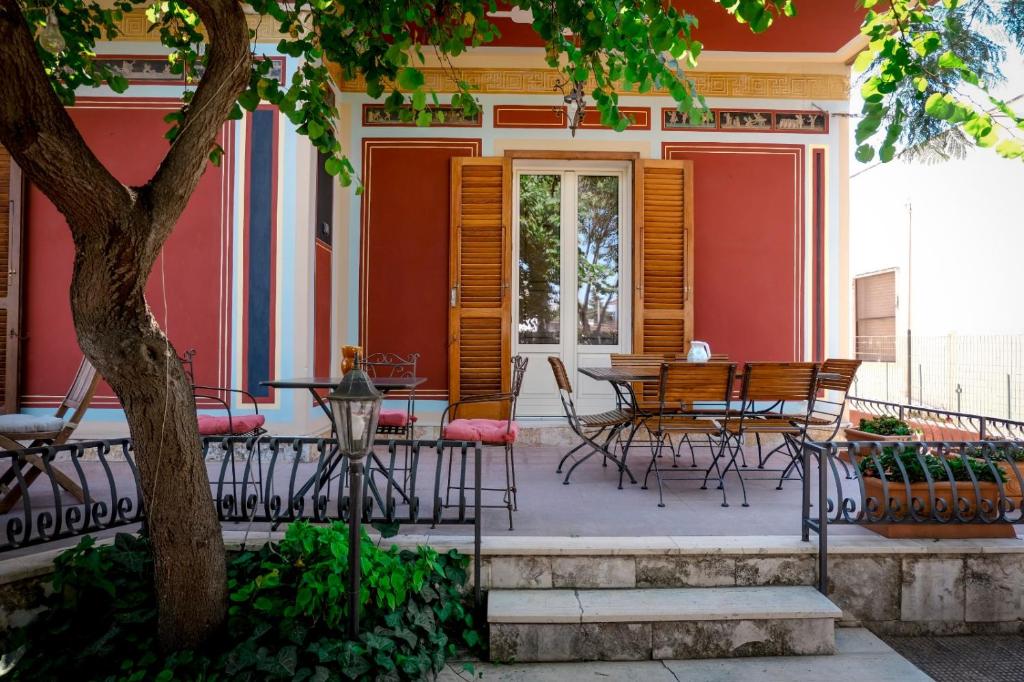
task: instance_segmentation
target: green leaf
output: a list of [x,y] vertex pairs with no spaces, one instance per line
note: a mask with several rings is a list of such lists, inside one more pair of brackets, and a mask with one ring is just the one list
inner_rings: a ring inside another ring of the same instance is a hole
[[398,87],[407,92],[416,90],[422,87],[425,81],[422,72],[415,68],[411,67],[405,67],[398,74],[397,81]]
[[872,161],[875,153],[874,148],[869,145],[863,144],[856,149],[855,158],[862,163],[868,163]]
[[321,137],[325,132],[324,126],[316,121],[309,121],[307,124],[307,131],[309,139],[315,140]]
[[243,108],[250,112],[254,111],[260,105],[260,97],[254,90],[245,90],[238,98],[238,104]]
[[344,167],[341,161],[335,157],[330,157],[325,162],[325,171],[332,176],[336,176],[343,172]]

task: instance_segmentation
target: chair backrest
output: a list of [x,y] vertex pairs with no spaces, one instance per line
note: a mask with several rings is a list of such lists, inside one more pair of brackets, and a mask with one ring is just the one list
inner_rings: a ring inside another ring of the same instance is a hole
[[823,377],[818,383],[818,387],[824,389],[838,391],[844,394],[844,398],[851,388],[857,372],[861,364],[862,360],[831,358],[822,363],[820,374],[837,375],[836,377]]
[[510,392],[512,396],[511,415],[511,419],[516,418],[516,412],[518,399],[522,386],[528,364],[528,357],[517,355],[511,359],[512,366],[511,383]]
[[763,401],[775,402],[798,401],[807,401],[809,410],[814,398],[818,369],[818,365],[814,363],[795,362],[789,363],[763,362],[746,363],[741,394],[744,402]]
[[811,412],[812,417],[822,420],[827,420],[828,424],[820,424],[821,428],[834,427],[830,439],[838,433],[845,408],[845,404],[861,361],[846,359],[828,359],[821,366],[820,374],[829,376],[823,376],[818,382],[818,388],[836,392],[839,395],[833,396],[829,394],[816,395]]
[[563,362],[559,356],[549,356],[548,361],[552,369],[558,389],[567,393],[571,394],[572,390],[571,383]]
[[195,387],[194,358],[197,352],[195,348],[192,348],[185,351],[179,359],[182,363],[183,368],[191,384]]
[[373,378],[394,377],[416,377],[416,369],[420,353],[414,353],[404,356],[395,353],[381,352],[367,355],[362,362],[362,366],[369,376]]
[[710,402],[723,403],[728,407],[731,397],[736,365],[729,363],[697,363],[675,362],[662,364],[659,386],[659,400],[663,413],[665,408],[683,406],[685,410],[697,402]]
[[[82,361],[66,395],[56,411],[55,416],[66,420],[67,424],[55,440],[55,444],[65,443],[80,422],[90,404],[99,382],[100,376],[95,368],[87,358],[83,357]],[[70,417],[64,417],[69,411],[73,411]]]
[[[653,369],[656,376],[660,369],[661,365],[666,362],[673,362],[685,358],[672,353],[664,354],[611,354],[610,359],[612,367],[630,367],[649,368]],[[658,383],[652,382],[636,382],[632,384],[632,390],[641,404],[648,408],[658,403]]]

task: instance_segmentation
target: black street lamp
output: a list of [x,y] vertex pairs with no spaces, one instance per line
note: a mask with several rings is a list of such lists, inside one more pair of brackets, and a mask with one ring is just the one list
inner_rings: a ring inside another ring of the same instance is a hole
[[360,365],[357,357],[355,367],[345,374],[338,386],[327,396],[332,408],[340,452],[349,459],[349,495],[350,499],[349,518],[349,629],[351,638],[358,637],[359,628],[360,552],[361,545],[360,526],[362,511],[362,499],[364,459],[372,449],[377,427],[382,396]]

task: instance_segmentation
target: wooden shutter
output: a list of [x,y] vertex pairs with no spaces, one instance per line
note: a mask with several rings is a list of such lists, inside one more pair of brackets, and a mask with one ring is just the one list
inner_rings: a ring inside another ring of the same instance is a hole
[[693,209],[692,162],[679,160],[639,160],[635,167],[634,212],[634,254],[633,353],[687,353],[692,337],[693,253],[692,249]]
[[895,362],[896,310],[896,289],[895,270],[871,275],[856,277],[855,282],[856,339],[857,358],[868,362]]
[[0,412],[9,413],[17,411],[18,374],[19,364],[20,289],[20,256],[22,189],[21,173],[6,150],[0,145],[0,402]]
[[[511,220],[511,161],[500,158],[453,158],[452,162],[450,256],[450,281],[449,398],[452,403],[470,397],[509,391],[510,385],[511,335],[511,249],[509,227]],[[483,403],[459,411],[459,417],[483,417],[504,418],[503,405]]]

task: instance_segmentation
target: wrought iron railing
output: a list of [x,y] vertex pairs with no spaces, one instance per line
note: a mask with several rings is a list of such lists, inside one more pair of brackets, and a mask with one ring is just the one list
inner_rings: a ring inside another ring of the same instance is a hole
[[[130,439],[65,444],[0,453],[0,493],[16,489],[21,499],[0,518],[0,552],[144,522],[141,488]],[[349,520],[348,460],[339,454],[333,439],[260,437],[204,438],[202,456],[209,461],[212,498],[222,523],[266,523],[272,527],[299,519],[315,522]],[[366,460],[361,521],[382,527],[402,524],[473,525],[476,576],[480,575],[481,503],[481,449],[479,443],[439,440],[377,440],[373,455]],[[58,484],[62,474],[82,489],[84,499],[79,501]]]
[[[888,402],[851,396],[847,401],[851,412],[860,413],[869,417],[888,416],[896,417],[908,423],[911,427],[920,432],[920,439],[927,441],[950,440],[1005,440],[1024,441],[1024,422],[988,416],[977,415],[922,406]],[[856,428],[856,419],[852,425]]]
[[[17,499],[15,505],[0,518],[4,533],[0,539],[0,552],[12,549],[105,530],[137,523],[143,518],[138,473],[133,460],[131,440],[119,439],[38,447],[17,451],[0,452],[0,484],[5,499]],[[76,499],[59,484],[68,480],[82,491],[83,500]]]
[[802,539],[807,542],[812,531],[818,534],[819,588],[824,593],[827,588],[828,526],[836,524],[873,526],[913,524],[954,525],[971,524],[988,526],[1024,523],[1023,497],[1024,481],[1024,443],[1012,441],[961,441],[888,442],[880,441],[805,443],[802,454],[802,471],[812,473],[803,477],[802,522]]

